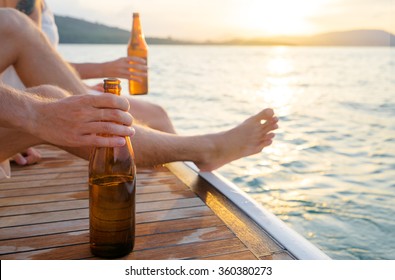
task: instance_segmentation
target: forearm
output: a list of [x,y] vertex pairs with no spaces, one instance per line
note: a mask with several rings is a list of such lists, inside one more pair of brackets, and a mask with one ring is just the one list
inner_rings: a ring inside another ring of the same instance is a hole
[[70,63],[70,64],[78,73],[82,80],[83,79],[101,78],[107,76],[104,74],[106,74],[104,70],[105,66],[105,63]]
[[0,85],[0,127],[7,128],[15,129],[26,132],[30,133],[32,128],[32,122],[35,118],[35,106],[39,101],[35,98],[30,95],[4,85]]

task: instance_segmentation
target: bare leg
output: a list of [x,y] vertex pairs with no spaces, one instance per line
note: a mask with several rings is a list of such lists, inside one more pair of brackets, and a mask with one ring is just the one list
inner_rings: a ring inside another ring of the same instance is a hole
[[23,15],[14,9],[2,9],[0,12],[0,38],[3,38],[0,50],[0,73],[4,71],[8,66],[13,65],[21,79],[27,87],[31,87],[44,84],[56,85],[65,89],[74,94],[85,94],[86,90],[74,71],[56,52],[49,44],[46,38],[27,16]]
[[129,97],[128,99],[130,104],[130,113],[135,117],[136,121],[151,128],[156,130],[174,134],[176,133],[175,129],[167,113],[161,106],[148,102]]
[[[278,127],[277,120],[271,109],[266,109],[249,118],[239,125],[230,130],[214,134],[209,134],[197,136],[181,136],[159,132],[143,127],[136,127],[136,134],[132,140],[133,146],[135,149],[136,163],[141,166],[151,166],[164,163],[178,161],[192,161],[199,167],[201,171],[210,171],[234,160],[260,152],[263,148],[271,144],[274,134],[270,132]],[[149,143],[146,142],[149,138]]]

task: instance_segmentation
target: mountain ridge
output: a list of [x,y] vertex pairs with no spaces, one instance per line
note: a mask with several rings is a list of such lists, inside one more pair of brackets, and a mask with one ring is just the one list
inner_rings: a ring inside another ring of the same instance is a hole
[[[150,37],[145,37],[148,44],[194,45],[279,45],[302,46],[395,46],[395,36],[388,32],[381,30],[376,30],[362,29],[360,30],[352,30],[322,33],[317,35],[300,37],[285,36],[245,39],[234,39],[223,41],[208,41],[196,42],[185,40],[172,39],[171,37],[166,38]],[[60,43],[91,44],[127,44],[130,35],[130,31],[115,27],[111,27],[100,23],[91,22],[66,16],[55,15],[55,20],[58,27],[60,39]]]

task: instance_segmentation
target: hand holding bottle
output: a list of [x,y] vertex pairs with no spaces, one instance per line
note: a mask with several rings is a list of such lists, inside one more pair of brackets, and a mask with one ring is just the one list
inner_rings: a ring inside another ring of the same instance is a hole
[[[32,108],[31,117],[27,120],[26,129],[32,134],[52,144],[71,147],[90,146],[112,147],[125,145],[125,136],[130,136],[134,134],[134,129],[132,128],[133,118],[128,111],[129,109],[129,103],[126,98],[119,96],[104,94],[96,96],[90,95],[69,96],[56,100],[37,98],[32,103]],[[59,88],[50,86],[51,91],[59,90],[59,94],[69,95]],[[99,135],[108,134],[113,135],[110,137],[104,137]]]
[[146,59],[135,56],[128,56],[126,57],[122,57],[118,59],[111,61],[103,63],[103,76],[108,77],[114,77],[131,80],[138,82],[142,82],[144,77],[147,77],[147,72],[148,68]]
[[[125,136],[126,145],[119,147],[95,147],[92,151],[89,164],[89,174],[90,244],[91,252],[96,255],[101,257],[112,258],[119,257],[129,253],[133,249],[135,237],[135,214],[136,176],[136,167],[134,161],[134,154],[130,138]],[[119,97],[121,91],[120,80],[112,78],[104,79],[104,87],[105,95],[111,96],[118,95]]]
[[[148,49],[142,29],[141,24],[140,17],[139,13],[133,13],[133,23],[130,37],[128,45],[127,52],[129,57],[138,57],[144,59],[147,63],[148,53]],[[130,71],[134,74],[131,76],[140,77],[142,78],[139,82],[132,78],[129,78],[129,94],[134,95],[148,94],[148,76],[146,70],[144,76],[140,75],[142,71],[133,67],[130,67]],[[130,66],[134,66],[133,60]]]

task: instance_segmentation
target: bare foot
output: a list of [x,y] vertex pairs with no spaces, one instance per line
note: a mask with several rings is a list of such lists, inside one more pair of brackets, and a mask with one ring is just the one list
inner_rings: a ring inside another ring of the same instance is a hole
[[29,148],[23,153],[19,153],[12,157],[11,160],[15,161],[18,165],[23,165],[21,166],[28,165],[29,165],[37,163],[41,158],[41,156],[39,152],[33,148]]
[[208,135],[213,144],[213,150],[208,150],[208,151],[203,161],[195,163],[201,171],[211,171],[220,167],[234,160],[258,153],[264,148],[270,145],[275,135],[272,131],[278,128],[277,124],[278,120],[272,109],[265,109],[257,114],[249,118],[239,125],[232,129],[221,133]]

